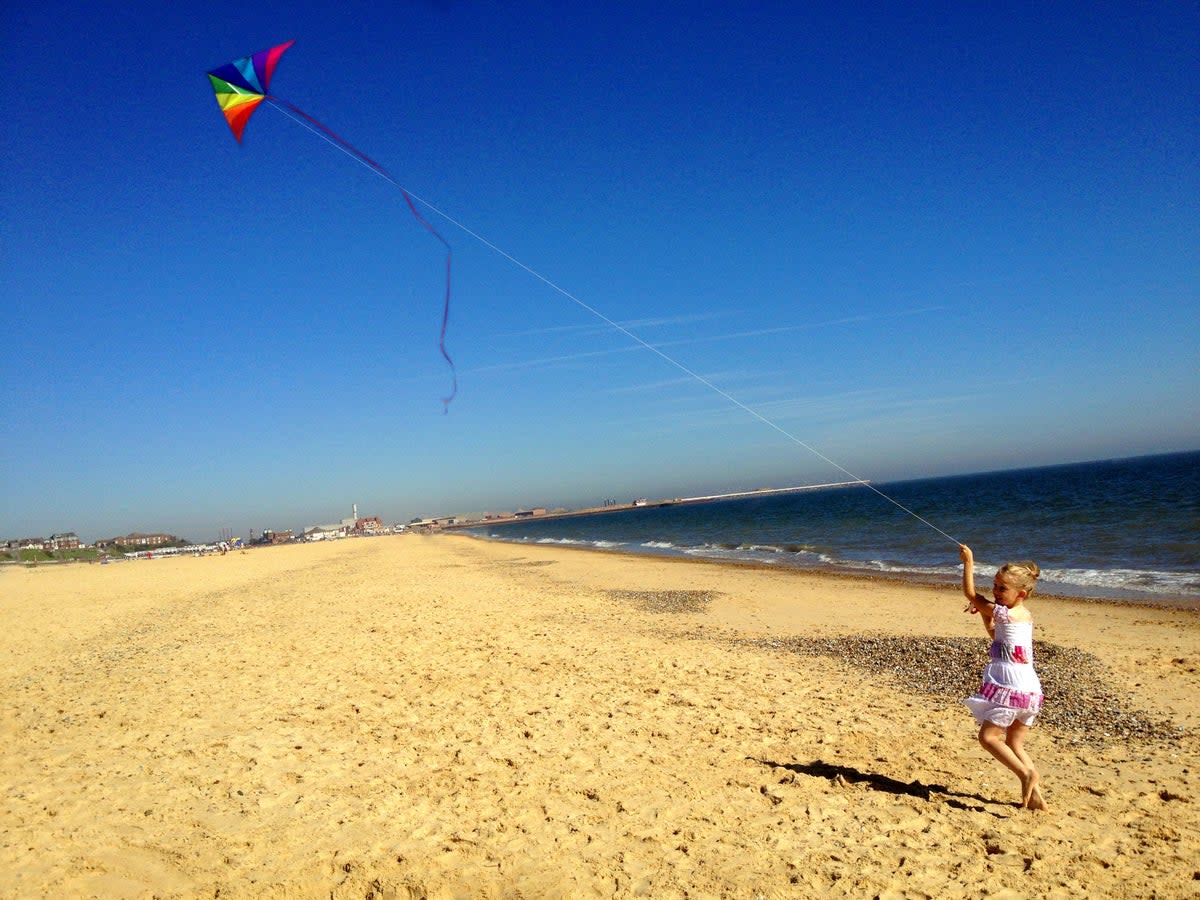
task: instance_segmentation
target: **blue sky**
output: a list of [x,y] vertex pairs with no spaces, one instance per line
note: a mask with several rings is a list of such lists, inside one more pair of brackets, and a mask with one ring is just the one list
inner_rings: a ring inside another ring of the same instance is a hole
[[292,528],[349,515],[350,504],[391,521],[449,512],[691,494],[834,480],[843,475],[426,208],[455,251],[449,350],[457,363],[460,394],[443,416],[449,372],[438,351],[443,265],[442,248],[413,221],[395,187],[271,107],[258,109],[239,147],[217,109],[204,72],[231,59],[294,38],[271,87],[387,167],[405,188],[860,477],[883,480],[1200,448],[1200,59],[1200,14],[1194,4],[701,4],[268,3],[169,9],[162,3],[90,4],[12,0],[0,12],[0,65],[9,88],[1,146],[0,289],[7,328],[0,372],[5,389],[0,537],[74,530],[89,539],[141,529],[206,540],[224,529]]

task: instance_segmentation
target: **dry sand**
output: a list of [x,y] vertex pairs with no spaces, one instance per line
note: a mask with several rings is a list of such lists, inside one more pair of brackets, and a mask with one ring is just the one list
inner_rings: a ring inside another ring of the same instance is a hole
[[1017,781],[978,748],[973,721],[957,697],[906,691],[904,662],[872,673],[844,659],[787,652],[785,639],[880,634],[908,638],[910,660],[941,663],[938,639],[978,641],[969,682],[983,665],[987,642],[977,618],[964,615],[957,590],[441,537],[385,538],[267,549],[216,557],[9,570],[1,574],[0,893],[6,897],[812,897],[1193,897],[1200,891],[1197,665],[1200,619],[1197,613],[1033,598],[1038,641],[1097,654],[1125,711],[1168,719],[1179,738],[1131,741],[1042,724],[1028,745],[1042,772],[1049,813],[1017,809]]

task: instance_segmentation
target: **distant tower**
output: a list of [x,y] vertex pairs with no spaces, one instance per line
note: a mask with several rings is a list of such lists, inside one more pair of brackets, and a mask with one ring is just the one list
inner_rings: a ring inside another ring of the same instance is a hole
[[356,522],[358,519],[358,514],[357,505],[355,502],[352,506],[353,517]]

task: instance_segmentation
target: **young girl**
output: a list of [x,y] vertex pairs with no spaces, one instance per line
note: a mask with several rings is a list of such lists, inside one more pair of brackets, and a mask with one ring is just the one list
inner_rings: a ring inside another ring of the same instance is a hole
[[1043,698],[1040,682],[1033,666],[1032,637],[1032,618],[1024,602],[1034,589],[1039,573],[1038,565],[1032,562],[1008,563],[997,572],[992,590],[994,601],[974,591],[973,554],[968,546],[960,544],[960,557],[963,563],[963,591],[970,604],[966,611],[980,614],[985,628],[993,639],[980,690],[965,702],[981,727],[978,738],[981,745],[1021,779],[1022,807],[1038,810],[1047,809],[1039,788],[1039,774],[1024,747],[1025,737],[1042,706]]

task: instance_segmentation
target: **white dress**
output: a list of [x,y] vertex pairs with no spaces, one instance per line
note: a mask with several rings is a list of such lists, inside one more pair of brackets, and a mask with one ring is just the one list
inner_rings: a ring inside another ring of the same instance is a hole
[[989,722],[1008,728],[1015,720],[1032,726],[1042,706],[1043,698],[1041,684],[1033,665],[1032,622],[1011,622],[1008,607],[996,604],[994,615],[994,639],[989,650],[989,662],[984,670],[980,690],[964,701],[980,725]]

